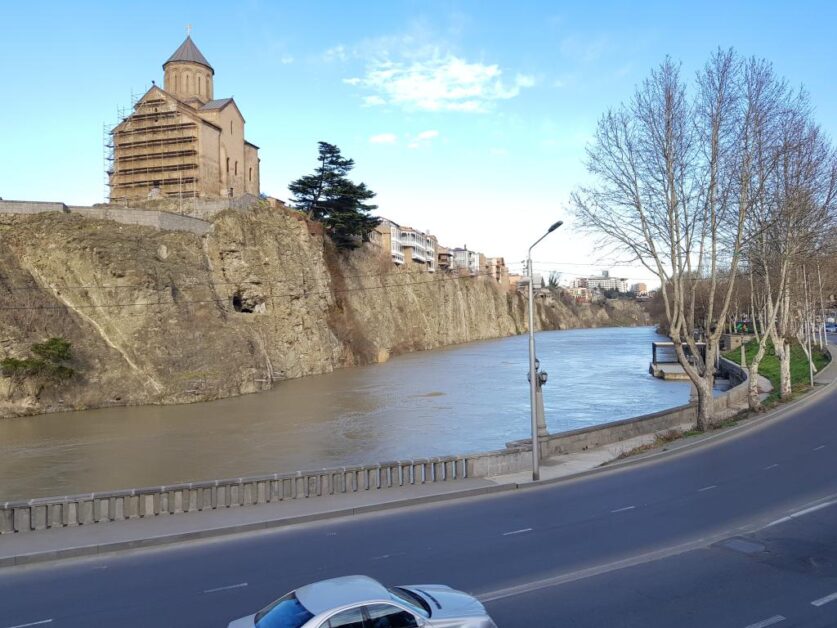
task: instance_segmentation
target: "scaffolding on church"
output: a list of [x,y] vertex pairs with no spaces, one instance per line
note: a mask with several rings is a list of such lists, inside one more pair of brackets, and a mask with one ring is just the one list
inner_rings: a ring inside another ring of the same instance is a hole
[[197,197],[199,179],[198,124],[180,111],[177,105],[162,98],[150,98],[143,101],[132,99],[132,113],[120,112],[120,122],[105,131],[105,169],[108,180],[110,202],[125,204],[135,201],[158,197],[185,199]]

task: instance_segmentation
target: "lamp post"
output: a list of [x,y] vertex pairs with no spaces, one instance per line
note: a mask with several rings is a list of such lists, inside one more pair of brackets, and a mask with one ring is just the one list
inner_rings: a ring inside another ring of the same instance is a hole
[[534,302],[533,269],[531,255],[532,249],[548,235],[562,225],[563,221],[557,221],[536,241],[529,248],[527,258],[527,270],[529,282],[528,291],[529,319],[529,371],[531,418],[532,442],[533,468],[533,481],[540,480],[539,465],[539,455],[537,397],[538,376],[535,363],[536,359],[535,352],[534,327]]

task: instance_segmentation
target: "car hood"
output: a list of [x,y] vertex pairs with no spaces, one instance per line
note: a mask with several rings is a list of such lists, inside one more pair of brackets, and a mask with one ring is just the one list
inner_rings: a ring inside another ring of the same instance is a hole
[[255,614],[253,614],[248,616],[240,618],[229,623],[227,628],[252,628],[255,624]]
[[484,607],[479,601],[469,594],[456,590],[444,585],[410,585],[405,587],[421,596],[431,608],[431,619],[435,624],[436,620],[442,619],[486,615],[486,611]]

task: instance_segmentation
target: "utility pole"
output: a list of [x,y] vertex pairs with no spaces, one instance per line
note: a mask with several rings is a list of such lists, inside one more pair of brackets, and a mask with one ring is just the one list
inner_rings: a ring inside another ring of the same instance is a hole
[[533,268],[531,254],[534,247],[550,233],[562,225],[563,221],[557,221],[537,240],[529,248],[527,258],[528,290],[528,302],[529,310],[528,314],[529,340],[529,371],[530,393],[533,469],[533,482],[540,479],[539,469],[540,463],[539,439],[538,410],[538,390],[540,386],[538,370],[536,362],[534,331],[534,301]]
[[808,293],[807,272],[806,265],[803,265],[803,276],[805,307],[805,327],[809,366],[809,374],[810,386],[814,387],[814,370],[812,350],[811,339],[811,324],[809,304]]

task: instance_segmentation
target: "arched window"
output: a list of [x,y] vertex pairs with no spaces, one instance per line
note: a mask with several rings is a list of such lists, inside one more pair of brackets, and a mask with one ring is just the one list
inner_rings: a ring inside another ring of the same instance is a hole
[[238,163],[239,162],[235,161],[234,166],[234,174],[237,175],[237,167]]
[[252,181],[252,166],[248,171],[248,177],[249,181]]
[[231,119],[230,124],[230,135],[234,134],[233,133],[233,122]]
[[185,75],[185,90],[187,93],[190,89],[190,85],[191,81],[190,80],[191,76],[188,72]]
[[226,161],[226,172],[229,173],[229,164],[230,160],[227,156]]
[[178,84],[178,74],[177,72],[173,72],[172,77],[173,75],[173,83],[174,93],[178,92],[179,85]]
[[199,95],[202,95],[202,79],[201,75],[197,75],[197,90]]

